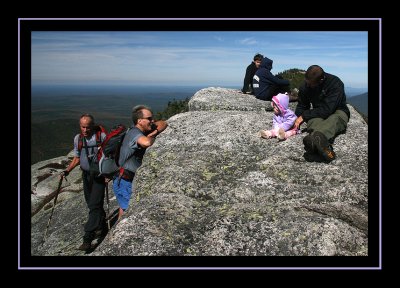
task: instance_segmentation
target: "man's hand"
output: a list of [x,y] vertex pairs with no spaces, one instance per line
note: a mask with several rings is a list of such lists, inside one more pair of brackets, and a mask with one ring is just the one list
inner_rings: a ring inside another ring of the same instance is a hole
[[60,173],[60,178],[64,178],[69,175],[69,171],[65,170]]
[[300,126],[304,121],[302,116],[299,116],[296,120],[294,124],[294,126],[296,129],[300,129]]

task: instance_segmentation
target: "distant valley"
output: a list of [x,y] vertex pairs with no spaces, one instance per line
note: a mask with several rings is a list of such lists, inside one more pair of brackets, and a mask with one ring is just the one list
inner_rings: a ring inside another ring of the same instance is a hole
[[79,131],[79,117],[86,112],[92,114],[95,118],[96,123],[104,125],[107,130],[120,123],[129,126],[131,125],[131,110],[133,106],[143,104],[152,108],[155,114],[165,109],[169,101],[189,98],[202,88],[196,87],[158,87],[151,89],[136,89],[132,88],[119,90],[113,92],[106,89],[99,91],[87,88],[82,90],[76,89],[72,91],[67,89],[56,89],[50,86],[50,89],[43,88],[39,89],[38,88],[32,89],[31,106],[31,164],[48,159],[64,155],[73,149],[73,138]]
[[365,93],[369,92],[367,88],[357,88],[349,87],[345,87],[345,91],[347,98],[349,98]]
[[363,93],[363,94],[351,97],[347,97],[347,103],[351,104],[358,112],[368,117],[368,91],[367,93]]

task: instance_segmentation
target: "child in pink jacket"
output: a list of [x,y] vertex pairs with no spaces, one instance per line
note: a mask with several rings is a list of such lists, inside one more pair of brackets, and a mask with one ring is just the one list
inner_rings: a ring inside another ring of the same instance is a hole
[[261,130],[259,133],[261,137],[267,139],[277,137],[280,141],[301,132],[293,127],[295,121],[297,117],[293,111],[288,108],[289,100],[289,95],[280,93],[277,95],[272,97],[271,105],[273,106],[274,112],[272,130]]

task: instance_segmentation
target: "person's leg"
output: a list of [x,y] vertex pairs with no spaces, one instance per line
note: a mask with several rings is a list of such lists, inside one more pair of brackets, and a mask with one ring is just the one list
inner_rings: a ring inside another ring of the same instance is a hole
[[89,172],[82,171],[83,188],[84,192],[84,196],[86,204],[88,205],[90,197],[90,188],[89,186],[90,176]]
[[307,153],[312,153],[310,154],[317,153],[317,150],[314,144],[314,141],[312,133],[315,131],[324,120],[323,118],[313,118],[307,121],[307,129],[308,135],[306,135],[303,139],[304,149],[305,149]]
[[320,131],[318,130],[321,124],[324,120],[323,118],[313,118],[307,121],[307,131],[310,135],[313,131]]
[[84,242],[90,242],[94,239],[95,235],[95,231],[100,229],[104,226],[105,216],[106,214],[104,210],[105,181],[104,177],[94,177],[92,183],[91,191],[88,205],[89,211],[89,217],[87,222],[85,225],[85,231]]
[[329,162],[335,159],[336,155],[331,144],[336,136],[346,130],[347,127],[348,117],[346,113],[340,110],[338,110],[326,119],[319,124],[315,129],[312,135],[313,137],[313,141],[318,152],[327,162]]
[[298,130],[296,129],[292,129],[290,130],[289,130],[285,132],[285,137],[284,135],[285,139],[286,139],[297,134],[298,132]]
[[305,146],[305,150],[309,152],[316,152],[323,157],[325,161],[329,162],[335,159],[336,155],[330,142],[340,133],[346,130],[347,127],[348,117],[346,113],[340,110],[337,110],[325,120],[321,118],[316,118],[312,119],[307,122],[307,129],[313,132],[302,139]]
[[272,138],[277,136],[277,132],[273,129],[274,130],[260,130],[259,135],[260,133],[260,137],[267,139]]
[[307,123],[307,130],[312,131],[318,131],[325,135],[326,139],[331,139],[346,130],[348,121],[349,120],[347,114],[341,110],[337,110],[325,120],[321,118],[316,118],[310,119]]
[[286,139],[285,134],[285,132],[283,128],[279,128],[277,132],[277,136],[278,140],[279,140],[281,141]]
[[121,217],[123,212],[128,208],[132,192],[132,182],[129,181],[124,179],[120,179],[120,181],[118,178],[113,181],[113,189],[118,203],[120,207],[119,210],[119,218]]

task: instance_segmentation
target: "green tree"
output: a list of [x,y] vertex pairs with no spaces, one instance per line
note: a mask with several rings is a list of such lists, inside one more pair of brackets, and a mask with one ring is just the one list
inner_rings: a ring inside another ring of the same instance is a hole
[[306,71],[304,70],[299,69],[295,68],[291,68],[293,69],[285,70],[283,72],[279,72],[276,76],[280,76],[284,79],[286,79],[290,81],[290,89],[297,88],[298,90],[303,83],[304,81],[304,75]]
[[188,111],[188,103],[190,99],[187,96],[187,98],[183,100],[179,100],[173,99],[174,100],[168,102],[167,106],[163,111],[159,112],[156,113],[156,119],[161,120],[166,120],[176,114],[182,113]]

